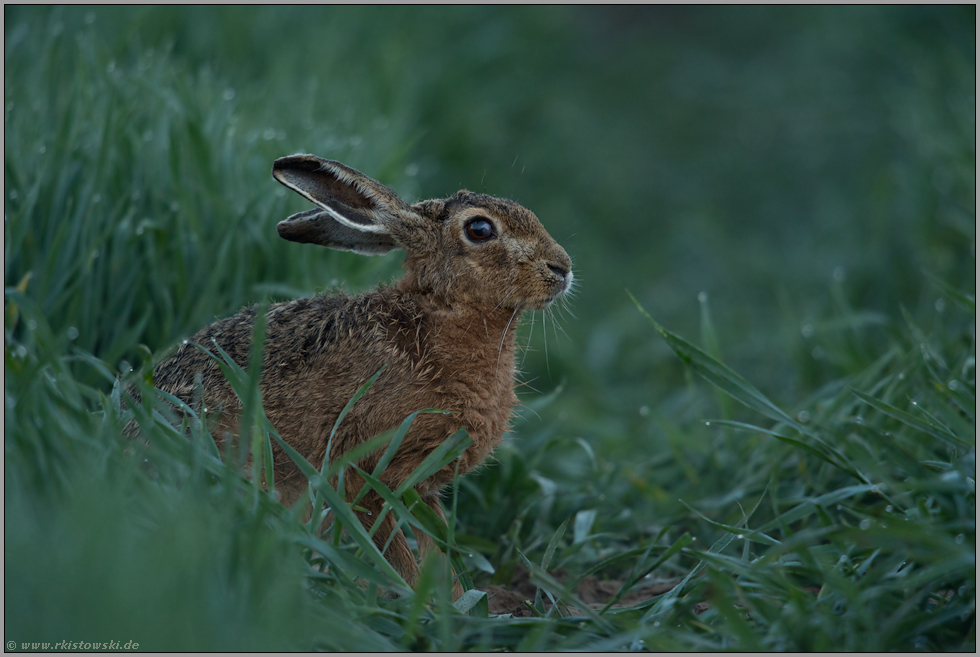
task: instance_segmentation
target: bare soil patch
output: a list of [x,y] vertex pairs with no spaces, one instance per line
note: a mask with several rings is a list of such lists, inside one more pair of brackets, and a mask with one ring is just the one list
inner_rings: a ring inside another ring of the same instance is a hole
[[[514,575],[508,586],[498,585],[490,585],[480,588],[489,595],[489,613],[495,615],[510,614],[516,617],[530,617],[535,615],[528,605],[534,602],[536,586],[532,584],[527,570],[519,569]],[[579,599],[593,609],[602,609],[619,590],[623,582],[616,580],[601,580],[591,575],[586,577],[575,587],[574,592]],[[612,607],[614,608],[629,607],[671,590],[679,582],[653,582],[637,585]],[[558,580],[563,582],[568,574],[561,570],[557,570],[550,573]],[[551,606],[550,600],[544,595],[544,605],[546,612]],[[582,612],[569,604],[569,609],[573,614]]]

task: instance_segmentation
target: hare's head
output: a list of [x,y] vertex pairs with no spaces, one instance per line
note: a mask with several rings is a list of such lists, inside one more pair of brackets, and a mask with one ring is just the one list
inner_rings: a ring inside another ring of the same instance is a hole
[[277,180],[319,207],[292,216],[278,224],[278,232],[284,239],[370,255],[386,253],[397,247],[407,251],[405,286],[431,294],[436,301],[448,305],[466,304],[511,309],[542,309],[569,289],[573,279],[570,257],[551,237],[532,212],[512,201],[464,191],[445,199],[426,200],[410,206],[386,186],[343,164],[309,155],[294,155],[276,160],[272,173]]

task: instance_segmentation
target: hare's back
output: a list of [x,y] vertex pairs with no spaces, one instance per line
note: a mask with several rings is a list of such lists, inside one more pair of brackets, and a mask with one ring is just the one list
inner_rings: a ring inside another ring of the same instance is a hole
[[[403,324],[417,313],[400,308],[392,315],[392,305],[383,290],[370,294],[351,296],[339,295],[304,298],[269,306],[266,318],[266,339],[264,344],[262,384],[264,402],[271,406],[285,406],[292,398],[305,396],[313,390],[323,391],[325,383],[332,379],[343,384],[337,394],[345,394],[349,386],[355,389],[391,357],[386,339],[393,336],[388,327],[393,323],[402,325],[396,334],[418,334]],[[232,390],[215,359],[194,345],[199,345],[220,358],[219,347],[247,372],[257,307],[249,305],[234,316],[213,322],[193,335],[154,370],[154,384],[190,404],[193,397],[195,376],[200,372],[206,399],[210,404],[234,401]]]

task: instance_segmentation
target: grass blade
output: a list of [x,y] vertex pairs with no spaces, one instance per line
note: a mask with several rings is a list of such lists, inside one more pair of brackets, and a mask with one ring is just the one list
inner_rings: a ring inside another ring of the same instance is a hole
[[902,411],[858,390],[851,388],[851,392],[862,401],[877,410],[913,428],[937,439],[950,446],[962,449],[971,446],[968,442],[958,437],[941,424],[936,425],[925,423]]

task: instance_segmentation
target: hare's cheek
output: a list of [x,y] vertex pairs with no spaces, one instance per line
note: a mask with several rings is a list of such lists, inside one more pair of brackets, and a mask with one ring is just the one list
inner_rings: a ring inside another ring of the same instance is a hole
[[506,249],[500,247],[496,244],[483,246],[468,259],[470,271],[474,284],[483,287],[491,285],[502,280],[510,280],[513,276],[515,264]]

